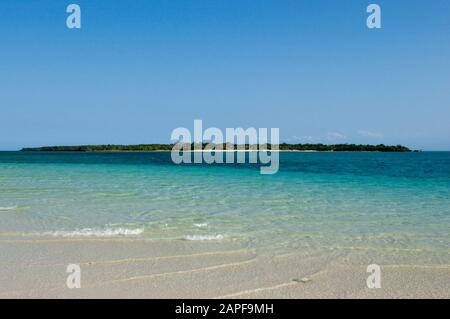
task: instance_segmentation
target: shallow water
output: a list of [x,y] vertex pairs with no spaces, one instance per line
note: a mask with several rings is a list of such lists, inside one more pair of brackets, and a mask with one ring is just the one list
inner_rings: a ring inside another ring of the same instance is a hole
[[0,152],[0,236],[114,237],[125,236],[153,239],[208,241],[241,241],[247,245],[274,251],[305,251],[311,249],[376,251],[392,255],[404,253],[438,262],[448,262],[450,242],[450,152],[394,153],[280,153],[280,171],[274,175],[260,175],[258,165],[173,165],[169,153],[46,153]]

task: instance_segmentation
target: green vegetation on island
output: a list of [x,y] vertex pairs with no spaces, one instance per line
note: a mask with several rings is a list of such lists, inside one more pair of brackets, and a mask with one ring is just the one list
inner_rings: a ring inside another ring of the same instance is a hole
[[[335,144],[331,145],[321,144],[291,144],[283,143],[279,145],[279,151],[311,151],[334,152],[410,152],[410,149],[402,145],[390,146],[382,144],[376,145],[354,144]],[[23,148],[22,151],[60,152],[86,152],[129,151],[139,151],[143,152],[156,151],[171,151],[175,144],[149,144],[127,145],[109,145],[94,145],[72,146],[51,146],[32,148]],[[242,146],[247,150],[251,148],[255,150],[256,146],[251,147],[248,144],[239,146],[232,144],[223,144],[221,149],[242,149]],[[200,149],[199,145],[195,148],[195,144],[191,144],[191,149]],[[203,150],[208,144],[201,145]],[[272,148],[270,144],[266,147],[270,149]]]

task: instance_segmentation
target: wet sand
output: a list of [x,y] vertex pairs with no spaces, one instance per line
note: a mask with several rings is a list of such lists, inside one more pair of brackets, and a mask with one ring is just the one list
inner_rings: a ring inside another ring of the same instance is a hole
[[[184,240],[154,241],[135,238],[84,238],[30,237],[13,236],[0,238],[0,298],[450,298],[450,264],[434,264],[388,263],[386,259],[379,259],[382,272],[382,287],[378,289],[367,289],[366,281],[368,274],[365,268],[374,261],[363,253],[352,250],[296,252],[281,254],[269,254],[235,241],[188,241]],[[69,289],[66,284],[68,264],[78,264],[81,269],[81,289]]]

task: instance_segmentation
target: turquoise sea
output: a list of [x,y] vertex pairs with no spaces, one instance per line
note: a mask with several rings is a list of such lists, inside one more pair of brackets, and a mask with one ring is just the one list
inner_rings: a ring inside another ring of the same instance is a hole
[[274,175],[260,175],[258,165],[242,164],[209,165],[205,164],[176,165],[171,162],[170,153],[54,153],[0,152],[0,236],[112,237],[116,236],[144,238],[150,240],[239,241],[249,246],[276,251],[319,249],[372,249],[388,253],[417,252],[429,259],[441,262],[449,262],[450,232],[450,152],[390,153],[280,153],[280,171]]

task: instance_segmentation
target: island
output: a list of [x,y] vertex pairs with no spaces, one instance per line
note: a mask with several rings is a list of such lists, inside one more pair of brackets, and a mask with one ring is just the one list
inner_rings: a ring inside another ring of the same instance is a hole
[[[329,145],[325,144],[294,144],[282,143],[277,146],[280,151],[317,152],[411,152],[410,148],[400,145],[388,145],[380,144],[376,145],[362,144],[333,144]],[[126,145],[114,145],[108,144],[106,145],[92,145],[70,146],[50,146],[30,148],[24,148],[20,151],[29,152],[110,152],[114,151],[131,152],[133,151],[138,152],[171,151],[175,144],[148,144]],[[250,145],[222,144],[222,150],[243,150],[256,149],[256,145]],[[204,150],[207,144],[190,144],[190,150]],[[272,149],[272,145],[268,144],[267,149]]]

